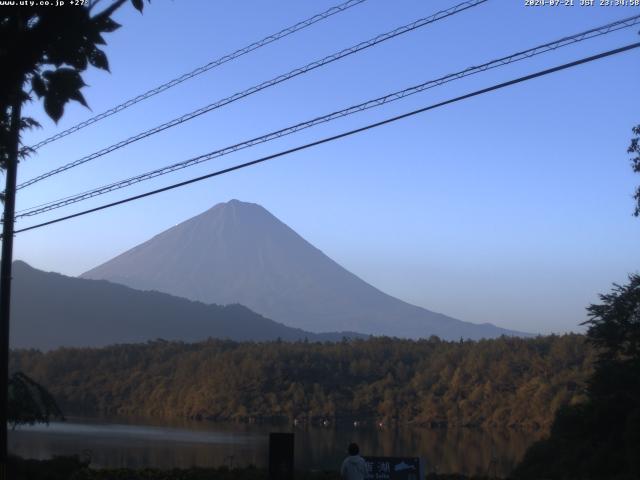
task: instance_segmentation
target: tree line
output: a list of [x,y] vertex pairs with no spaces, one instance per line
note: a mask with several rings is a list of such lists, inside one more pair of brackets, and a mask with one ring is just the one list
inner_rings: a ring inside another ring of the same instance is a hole
[[580,334],[523,338],[504,337],[493,340],[446,342],[435,337],[418,341],[384,338],[327,343],[301,342],[236,342],[214,339],[198,343],[155,341],[98,348],[61,348],[53,351],[19,350],[11,352],[11,369],[25,373],[46,387],[57,401],[65,414],[137,415],[239,421],[281,420],[330,423],[345,421],[389,425],[396,422],[427,426],[509,427],[528,429],[548,428],[559,406],[580,404],[585,398],[586,380],[592,369],[594,351]]

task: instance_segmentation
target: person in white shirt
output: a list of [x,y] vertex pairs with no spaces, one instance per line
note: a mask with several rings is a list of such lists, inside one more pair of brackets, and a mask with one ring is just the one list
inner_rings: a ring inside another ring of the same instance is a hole
[[359,454],[359,448],[357,444],[351,443],[348,447],[348,452],[349,456],[343,461],[340,472],[342,480],[364,480],[367,473],[366,462]]

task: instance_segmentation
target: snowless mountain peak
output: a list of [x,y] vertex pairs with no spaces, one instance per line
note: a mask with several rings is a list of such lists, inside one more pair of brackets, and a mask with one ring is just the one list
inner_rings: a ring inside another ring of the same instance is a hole
[[241,304],[266,317],[289,326],[313,332],[352,331],[368,334],[415,338],[436,335],[446,339],[478,338],[517,334],[489,324],[481,325],[465,322],[409,304],[381,292],[335,262],[260,205],[233,199],[225,203],[220,203],[83,274],[83,278],[107,280],[141,290],[154,290],[210,304]]

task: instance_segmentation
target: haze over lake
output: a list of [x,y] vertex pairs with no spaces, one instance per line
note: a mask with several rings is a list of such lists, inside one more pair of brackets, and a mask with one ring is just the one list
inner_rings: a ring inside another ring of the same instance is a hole
[[54,422],[47,426],[22,427],[10,433],[10,449],[12,453],[31,458],[49,458],[55,455],[90,455],[93,467],[132,468],[156,467],[165,468],[211,467],[225,465],[267,467],[268,433],[272,431],[294,431],[296,468],[315,470],[337,469],[344,456],[347,443],[356,440],[365,456],[420,456],[425,459],[427,471],[507,475],[521,458],[525,450],[540,434],[513,430],[497,431],[485,431],[466,429],[437,430],[404,428],[293,428],[288,425],[254,425],[231,423],[213,423],[184,421],[160,422],[137,418],[72,418],[65,422]]

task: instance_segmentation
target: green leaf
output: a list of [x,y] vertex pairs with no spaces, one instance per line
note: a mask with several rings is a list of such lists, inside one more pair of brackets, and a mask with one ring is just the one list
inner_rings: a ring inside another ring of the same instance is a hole
[[83,105],[88,106],[80,90],[85,84],[79,72],[70,68],[60,68],[54,71],[45,71],[42,75],[48,82],[48,86],[45,98],[44,106],[47,113],[53,120],[57,122],[63,114],[65,104],[72,100],[77,101]]
[[93,41],[95,45],[104,45],[108,44],[106,42],[100,33],[94,33]]
[[55,89],[56,91],[64,93],[73,90],[78,90],[86,85],[82,79],[81,75],[77,70],[70,68],[60,68],[54,71],[47,71],[42,74],[49,82],[49,90]]
[[47,95],[44,101],[44,107],[47,114],[51,118],[57,123],[62,116],[64,112],[64,103],[60,101],[58,97]]
[[95,22],[99,30],[99,31],[109,33],[115,31],[122,26],[116,22],[108,17],[100,17],[96,18]]
[[87,103],[84,97],[81,92],[79,90],[72,92],[71,92],[69,96],[69,98],[76,101],[80,103],[84,106],[88,108],[89,108]]
[[73,55],[68,57],[66,63],[72,66],[76,69],[82,71],[87,68],[87,56],[85,53],[84,49],[80,49]]
[[34,74],[31,81],[31,85],[33,90],[39,98],[43,97],[45,95],[46,91],[46,86],[40,75],[36,74]]
[[132,4],[138,11],[142,12],[144,7],[143,0],[131,0]]
[[102,69],[108,71],[110,71],[107,57],[105,53],[96,47],[89,55],[89,61],[94,67]]
[[41,128],[41,127],[40,123],[31,117],[22,117],[21,119],[20,130],[28,130],[36,128]]

